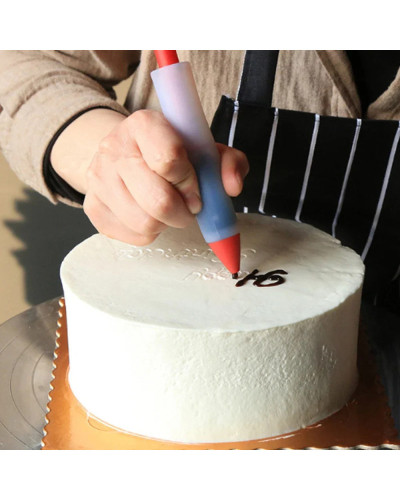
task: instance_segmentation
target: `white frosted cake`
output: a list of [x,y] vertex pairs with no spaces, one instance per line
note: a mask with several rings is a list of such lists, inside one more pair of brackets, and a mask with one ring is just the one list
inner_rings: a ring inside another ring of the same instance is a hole
[[341,409],[351,397],[357,385],[357,346],[359,315],[364,266],[358,255],[330,236],[306,224],[258,215],[239,214],[242,248],[240,279],[251,276],[241,282],[233,279],[205,243],[196,223],[184,230],[168,229],[148,247],[135,247],[98,235],[90,237],[71,251],[62,263],[61,274],[66,304],[70,363],[69,382],[73,393],[86,410],[99,419],[122,430],[156,439],[186,443],[231,442],[258,439],[284,434],[312,424]]

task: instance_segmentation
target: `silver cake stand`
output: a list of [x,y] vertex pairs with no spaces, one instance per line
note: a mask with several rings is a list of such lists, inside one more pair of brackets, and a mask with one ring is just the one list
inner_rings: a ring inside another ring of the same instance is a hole
[[57,299],[53,299],[30,309],[10,319],[0,326],[0,449],[16,450],[31,449],[40,449],[43,436],[43,429],[46,422],[45,418],[52,375],[59,304]]
[[[0,449],[7,450],[40,449],[43,436],[43,429],[46,423],[47,404],[52,375],[59,305],[59,299],[56,298],[34,307],[12,318],[0,326]],[[400,316],[392,315],[372,307],[363,306],[362,317],[370,343],[375,355],[380,373],[388,398],[397,429],[400,430]]]

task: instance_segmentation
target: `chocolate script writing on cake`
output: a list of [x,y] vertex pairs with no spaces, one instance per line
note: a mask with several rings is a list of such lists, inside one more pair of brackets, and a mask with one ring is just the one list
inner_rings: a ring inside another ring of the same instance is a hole
[[[238,281],[235,285],[237,287],[243,286],[246,282],[250,280],[254,280],[253,285],[260,287],[268,287],[280,285],[286,281],[282,274],[289,274],[283,270],[276,270],[268,272],[264,274],[258,274],[259,272],[257,268],[249,274],[244,278]],[[271,281],[266,284],[262,283],[267,280]]]

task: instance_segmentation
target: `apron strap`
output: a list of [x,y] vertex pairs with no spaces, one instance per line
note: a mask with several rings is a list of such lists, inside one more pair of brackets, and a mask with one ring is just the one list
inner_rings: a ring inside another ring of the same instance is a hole
[[248,50],[246,52],[238,95],[238,101],[251,104],[256,104],[271,107],[273,89],[279,50]]

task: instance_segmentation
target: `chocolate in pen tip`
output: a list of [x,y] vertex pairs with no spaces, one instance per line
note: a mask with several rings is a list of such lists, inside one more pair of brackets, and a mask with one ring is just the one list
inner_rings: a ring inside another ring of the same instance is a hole
[[232,279],[238,279],[238,273],[234,273],[233,275],[232,273]]

